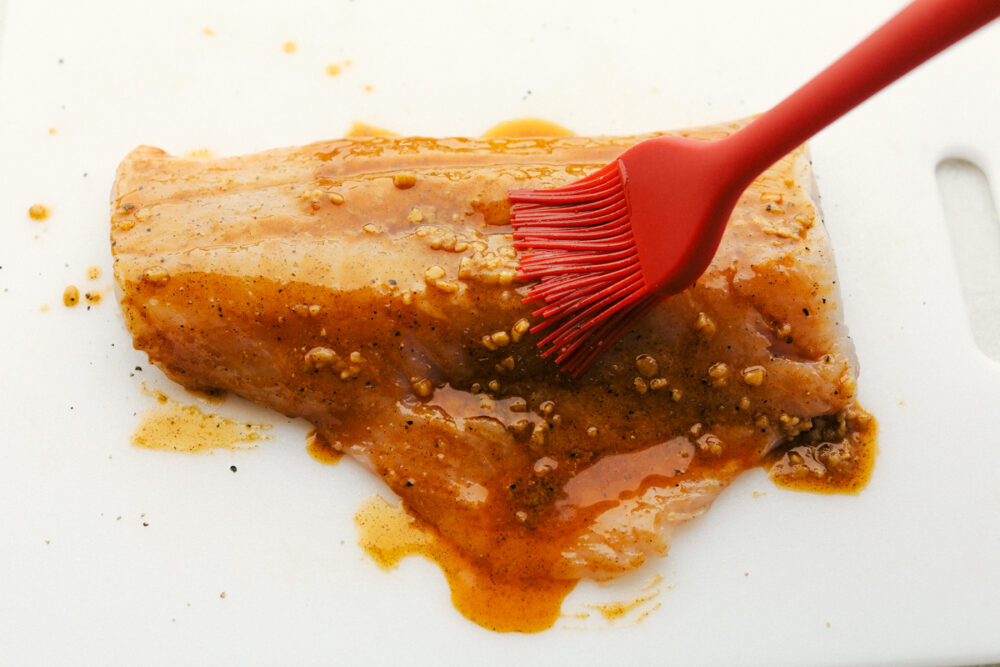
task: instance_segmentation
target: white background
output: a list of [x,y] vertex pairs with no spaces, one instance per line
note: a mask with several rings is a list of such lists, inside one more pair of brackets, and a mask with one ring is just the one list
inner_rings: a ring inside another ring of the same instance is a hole
[[[1000,397],[1000,364],[981,355],[973,340],[934,175],[938,160],[954,155],[975,159],[996,189],[1000,179],[1000,26],[978,34],[828,129],[812,142],[815,169],[839,264],[849,323],[862,361],[861,398],[881,423],[881,452],[871,485],[858,497],[815,496],[776,489],[756,470],[725,492],[710,513],[679,533],[670,556],[612,588],[583,586],[566,601],[567,612],[591,600],[628,596],[659,573],[660,607],[639,624],[580,630],[567,618],[540,636],[497,635],[473,625],[454,611],[437,567],[414,558],[392,573],[381,572],[357,547],[353,513],[379,486],[351,462],[321,467],[303,449],[307,427],[233,398],[211,408],[229,417],[273,424],[273,439],[254,451],[194,457],[139,450],[128,444],[139,415],[151,405],[140,383],[195,403],[132,350],[111,290],[107,200],[116,164],[136,144],[236,154],[339,136],[357,119],[413,135],[477,134],[497,122],[521,116],[542,116],[582,133],[628,133],[726,120],[765,110],[896,11],[894,0],[804,3],[787,0],[679,2],[387,2],[300,0],[277,2],[86,2],[7,0],[0,59],[0,664],[609,664],[843,665],[972,663],[1000,660],[1000,433],[994,420]],[[102,304],[65,309],[60,296],[67,284],[106,290]],[[37,201],[52,208],[47,222],[32,222],[25,213]],[[324,68],[349,59],[353,63],[334,78]],[[96,284],[84,277],[92,264],[104,270]]]

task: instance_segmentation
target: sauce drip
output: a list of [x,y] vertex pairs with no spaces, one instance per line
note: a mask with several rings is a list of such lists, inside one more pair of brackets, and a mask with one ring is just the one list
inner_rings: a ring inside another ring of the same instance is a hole
[[323,436],[315,429],[306,436],[306,449],[313,459],[321,463],[328,465],[335,465],[341,461],[343,454],[330,445]]
[[361,506],[355,517],[359,530],[359,544],[379,566],[387,570],[394,568],[403,558],[413,555],[423,556],[438,564],[450,585],[454,607],[468,619],[488,629],[499,632],[539,632],[552,626],[559,616],[562,602],[578,581],[536,577],[523,579],[515,577],[505,578],[478,567],[453,546],[436,536],[431,529],[410,515],[401,507],[394,506],[379,496],[374,496]]

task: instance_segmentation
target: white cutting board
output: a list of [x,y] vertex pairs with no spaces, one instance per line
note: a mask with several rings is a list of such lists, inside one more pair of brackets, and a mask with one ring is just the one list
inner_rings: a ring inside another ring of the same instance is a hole
[[[1000,202],[1000,25],[988,28],[830,128],[812,143],[815,168],[839,264],[847,316],[862,364],[861,402],[879,418],[881,452],[872,481],[858,497],[818,496],[775,489],[760,471],[750,472],[724,493],[711,511],[677,536],[671,555],[614,587],[583,586],[566,601],[567,612],[593,600],[627,598],[660,573],[658,607],[644,621],[581,630],[571,617],[536,636],[491,634],[455,613],[437,567],[415,558],[387,574],[358,549],[352,516],[364,497],[383,488],[348,460],[333,468],[316,464],[303,448],[307,426],[231,398],[213,409],[229,417],[273,424],[273,438],[254,451],[188,457],[133,448],[128,438],[150,403],[140,383],[196,404],[132,350],[112,293],[107,200],[115,166],[130,148],[144,142],[178,153],[204,148],[231,155],[338,136],[356,119],[415,135],[477,134],[496,122],[520,116],[541,116],[583,133],[626,133],[726,120],[761,111],[801,83],[896,10],[896,0],[805,3],[789,0],[593,4],[515,0],[499,3],[290,0],[265,2],[7,0],[0,59],[0,664],[673,664],[838,665],[978,663],[1000,660],[1000,433],[1000,366],[975,347],[935,178],[937,161],[951,154],[973,158],[985,171]],[[64,309],[61,294],[68,284],[108,289],[103,303]],[[53,212],[40,224],[25,211],[39,201]],[[348,59],[352,62],[335,78],[323,70]],[[83,275],[91,264],[104,269],[93,284]]]

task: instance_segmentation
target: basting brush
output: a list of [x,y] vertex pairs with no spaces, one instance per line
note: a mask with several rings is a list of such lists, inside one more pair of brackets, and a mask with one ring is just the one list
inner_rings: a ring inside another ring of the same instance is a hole
[[577,377],[657,302],[692,285],[711,263],[732,211],[743,191],[768,167],[829,124],[917,66],[1000,15],[1000,0],[916,0],[799,90],[734,134],[718,140],[703,141],[674,137],[654,137],[627,150],[612,163],[574,183],[548,190],[513,190],[508,193],[515,245],[522,253],[517,277],[534,282],[523,301],[542,303],[533,315],[538,321],[531,330],[543,334],[538,344],[544,357],[554,356],[557,365]]

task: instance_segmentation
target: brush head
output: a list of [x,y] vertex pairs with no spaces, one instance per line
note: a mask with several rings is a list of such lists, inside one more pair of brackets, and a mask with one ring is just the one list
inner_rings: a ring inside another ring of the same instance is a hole
[[649,290],[644,281],[630,222],[620,163],[616,161],[587,177],[569,185],[549,190],[519,190],[509,192],[515,248],[528,253],[522,255],[518,269],[519,279],[537,281],[529,291],[523,302],[544,304],[532,313],[542,320],[531,329],[546,334],[539,342],[543,357],[555,356],[556,363],[573,376],[578,375],[616,340],[648,305]]
[[671,137],[658,137],[633,146],[612,163],[574,183],[548,190],[514,190],[509,193],[511,221],[516,248],[522,252],[517,277],[534,281],[523,302],[542,304],[532,314],[540,320],[531,330],[544,334],[539,343],[543,357],[555,357],[556,364],[576,378],[661,298],[685,289],[706,269],[718,245],[725,224],[742,187],[712,188],[728,170],[715,161],[714,143]]

